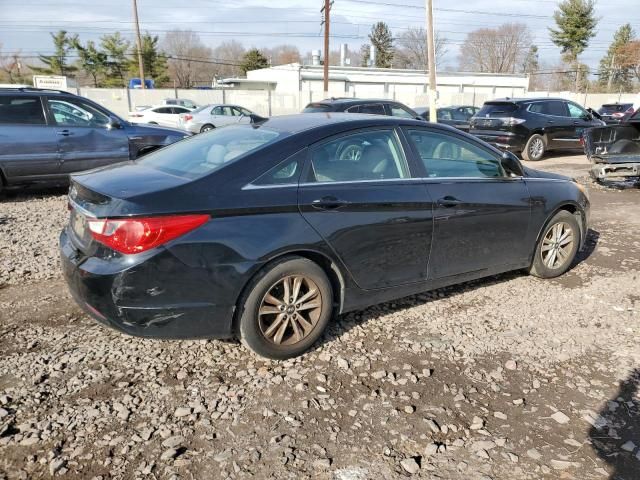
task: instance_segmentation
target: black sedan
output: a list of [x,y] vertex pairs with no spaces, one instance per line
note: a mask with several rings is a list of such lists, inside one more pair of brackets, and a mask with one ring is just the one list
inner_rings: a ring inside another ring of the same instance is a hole
[[[479,112],[480,108],[473,106],[450,106],[446,107],[441,107],[437,108],[437,122],[443,124],[452,126],[460,130],[467,132],[469,131],[470,123],[471,118]],[[413,110],[421,117],[428,121],[430,120],[430,111],[428,107],[418,107]]]
[[431,289],[522,268],[541,278],[556,277],[569,269],[587,233],[589,202],[582,187],[569,178],[524,168],[511,153],[502,153],[478,139],[451,128],[409,119],[356,114],[320,113],[270,118],[262,124],[229,126],[178,142],[135,161],[74,175],[69,195],[70,221],[60,237],[63,271],[74,298],[94,319],[128,333],[148,337],[179,338],[239,337],[259,355],[281,359],[297,355],[308,349],[320,336],[334,315]]

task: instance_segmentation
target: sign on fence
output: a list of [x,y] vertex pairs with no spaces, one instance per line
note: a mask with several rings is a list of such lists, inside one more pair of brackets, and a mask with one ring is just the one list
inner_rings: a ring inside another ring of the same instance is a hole
[[67,90],[67,76],[56,76],[34,75],[33,78],[33,83],[34,87],[39,88],[46,89]]

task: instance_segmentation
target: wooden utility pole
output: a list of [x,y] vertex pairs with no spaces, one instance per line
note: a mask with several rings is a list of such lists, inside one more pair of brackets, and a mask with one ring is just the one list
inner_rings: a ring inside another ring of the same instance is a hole
[[613,54],[610,62],[608,74],[607,88],[607,92],[611,92],[611,90],[613,82],[614,73],[617,69],[614,69],[615,61],[615,54]]
[[433,4],[432,0],[426,0],[426,20],[428,65],[427,65],[429,76],[428,94],[429,98],[429,121],[437,124],[437,115],[436,98],[437,94],[436,85],[436,72],[435,49],[433,14]]
[[329,46],[330,24],[330,16],[331,0],[324,0],[324,7],[320,10],[324,12],[324,18],[323,22],[324,26],[324,59],[323,70],[324,90],[326,96],[328,94],[329,76]]
[[142,42],[140,33],[138,16],[137,1],[133,0],[133,10],[136,33],[137,52],[139,67],[139,72],[141,83],[141,88],[144,89],[146,88],[145,83],[144,70],[142,50]]

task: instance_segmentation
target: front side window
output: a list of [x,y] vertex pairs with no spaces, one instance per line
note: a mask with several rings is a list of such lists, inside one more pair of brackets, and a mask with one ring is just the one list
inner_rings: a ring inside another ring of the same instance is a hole
[[31,97],[23,96],[0,96],[0,124],[42,125],[46,123],[44,114],[40,98],[36,96]]
[[195,136],[150,153],[138,160],[140,164],[160,170],[170,174],[192,179],[198,178],[214,172],[235,161],[243,156],[277,140],[281,134],[263,127],[258,128],[243,125],[226,127],[222,129],[216,129],[204,135]]
[[109,117],[95,107],[87,103],[74,99],[57,99],[49,98],[48,103],[51,111],[58,125],[63,126],[90,127],[105,127],[109,122]]
[[376,180],[409,178],[409,170],[402,150],[396,134],[392,129],[368,131],[335,139],[318,146],[311,151],[311,170],[309,176],[309,182],[334,182]]
[[391,111],[391,116],[399,117],[404,118],[411,118],[411,119],[415,118],[415,115],[411,113],[411,112],[399,105],[392,105],[394,104],[390,105]]
[[572,118],[584,118],[588,116],[588,113],[583,109],[577,105],[572,103],[567,103],[569,114]]
[[459,137],[427,130],[409,130],[409,136],[414,144],[427,172],[427,176],[433,178],[453,178],[460,177],[483,178],[493,178],[507,176],[498,157],[480,147]]

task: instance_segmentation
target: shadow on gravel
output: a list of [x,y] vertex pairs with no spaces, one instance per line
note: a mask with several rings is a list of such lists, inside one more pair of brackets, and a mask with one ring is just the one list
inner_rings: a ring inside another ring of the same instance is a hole
[[587,236],[583,250],[578,251],[572,267],[573,268],[581,263],[590,257],[594,252],[597,246],[601,234],[597,231],[592,229],[588,229]]
[[594,421],[589,436],[597,455],[614,469],[609,480],[637,480],[640,476],[640,368],[636,368],[627,379],[622,382],[616,395],[608,401]]
[[4,190],[0,196],[0,204],[4,201],[24,201],[51,196],[57,196],[67,194],[69,187],[67,186],[40,187],[32,186],[30,187],[23,187],[19,189],[10,189]]

